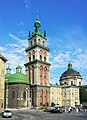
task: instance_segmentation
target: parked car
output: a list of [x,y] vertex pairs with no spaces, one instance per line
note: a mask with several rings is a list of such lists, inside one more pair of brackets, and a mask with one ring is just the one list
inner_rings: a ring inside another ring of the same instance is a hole
[[52,113],[62,113],[62,110],[58,109],[57,110],[56,108],[49,111]]
[[7,117],[5,118],[10,117],[11,118],[12,117],[12,113],[10,109],[5,109],[3,113],[2,111],[2,117]]
[[45,109],[44,108],[44,112],[50,112],[51,108],[49,107]]

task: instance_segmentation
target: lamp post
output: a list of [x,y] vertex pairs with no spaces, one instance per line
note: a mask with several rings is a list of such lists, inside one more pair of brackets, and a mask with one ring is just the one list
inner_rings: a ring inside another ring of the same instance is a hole
[[64,85],[64,107],[66,113],[66,89]]
[[30,91],[29,93],[30,88],[26,88],[27,96],[27,109],[29,106],[29,101],[31,101],[30,94],[29,95]]
[[67,84],[64,83],[63,85],[64,87],[64,110],[66,113],[66,88]]
[[8,105],[9,93],[9,88],[8,84],[9,80],[7,78],[5,85],[5,108],[6,108],[10,107]]

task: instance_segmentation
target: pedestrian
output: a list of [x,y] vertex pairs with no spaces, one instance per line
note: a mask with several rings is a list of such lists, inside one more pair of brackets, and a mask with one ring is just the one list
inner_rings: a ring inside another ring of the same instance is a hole
[[76,108],[76,112],[78,115],[78,108]]
[[85,110],[84,108],[84,114],[86,114],[87,112],[86,108]]
[[38,107],[37,105],[36,110],[38,113]]
[[71,107],[69,107],[68,113],[72,112],[71,111]]

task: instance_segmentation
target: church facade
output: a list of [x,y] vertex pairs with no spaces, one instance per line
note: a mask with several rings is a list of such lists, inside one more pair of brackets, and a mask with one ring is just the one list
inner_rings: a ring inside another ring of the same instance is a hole
[[49,54],[50,50],[46,45],[47,39],[45,30],[43,34],[42,33],[40,30],[41,24],[37,16],[35,21],[34,24],[35,30],[31,34],[29,30],[28,41],[28,46],[25,51],[26,51],[26,56],[27,60],[25,64],[26,75],[22,74],[21,70],[23,69],[19,66],[16,68],[16,72],[15,74],[11,74],[11,70],[9,66],[8,67],[6,70],[6,77],[5,75],[6,83],[6,103],[6,107],[15,108],[30,108],[31,106],[38,107],[51,105],[51,103],[57,104],[57,105],[61,106],[65,106],[69,107],[70,106],[75,107],[76,105],[80,105],[79,89],[79,85],[80,87],[82,82],[82,78],[81,76],[77,71],[73,70],[72,65],[71,63],[68,64],[68,68],[61,76],[59,81],[60,83],[60,85],[53,85],[49,83],[50,77],[50,69]]

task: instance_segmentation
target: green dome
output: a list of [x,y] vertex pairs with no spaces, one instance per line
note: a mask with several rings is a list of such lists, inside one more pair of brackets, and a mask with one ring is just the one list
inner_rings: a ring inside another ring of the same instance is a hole
[[40,22],[37,16],[36,19],[36,20],[34,24],[34,27],[41,27]]
[[19,65],[15,68],[17,69],[21,69],[23,68]]
[[16,73],[12,75],[9,79],[9,83],[16,83],[14,82],[21,83],[29,83],[29,81],[26,75],[21,73]]

